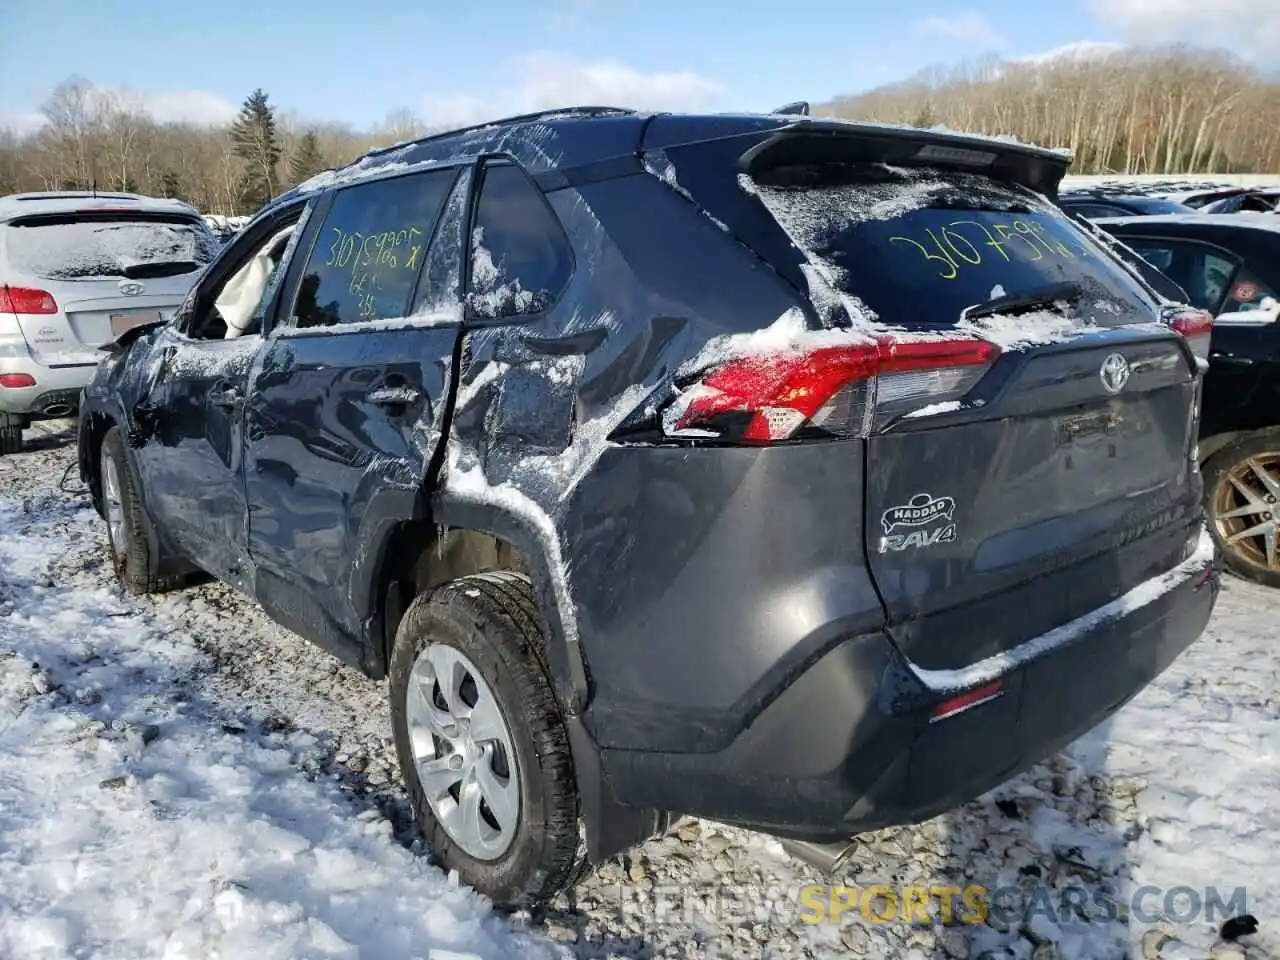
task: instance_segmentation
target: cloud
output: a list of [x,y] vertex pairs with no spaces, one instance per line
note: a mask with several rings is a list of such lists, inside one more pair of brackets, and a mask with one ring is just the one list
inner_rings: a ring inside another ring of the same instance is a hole
[[[147,116],[158,122],[191,123],[201,125],[223,125],[228,123],[238,114],[238,107],[219,95],[199,90],[134,91],[130,89],[93,87],[88,90],[87,103],[90,107],[97,105],[105,109],[117,109]],[[0,115],[0,129],[7,129],[22,137],[35,133],[48,122],[41,112],[26,111]]]
[[997,32],[983,15],[972,11],[968,11],[952,16],[932,16],[916,20],[912,25],[913,31],[919,34],[944,38],[989,49],[1005,46],[1005,38]]
[[430,93],[422,99],[423,117],[432,126],[461,126],[509,115],[563,106],[582,105],[606,105],[659,110],[703,109],[715,103],[725,94],[721,84],[693,72],[645,73],[614,60],[580,63],[548,54],[533,54],[512,60],[506,71],[507,83],[489,96],[461,93]]
[[1089,6],[1103,23],[1116,29],[1127,39],[1140,42],[1163,42],[1186,41],[1227,48],[1245,58],[1270,65],[1280,56],[1280,3],[1275,0],[1215,0],[1207,3],[1202,0],[1089,0]]
[[16,113],[0,113],[0,131],[8,131],[19,137],[27,136],[39,130],[46,121],[42,114],[34,112],[20,112]]
[[[184,122],[202,124],[226,124],[236,117],[239,110],[237,106],[219,95],[199,90],[173,90],[171,91],[147,92],[131,95],[140,110],[159,122]],[[129,102],[130,94],[126,91],[119,91],[125,101]]]
[[1057,61],[1081,61],[1105,57],[1126,49],[1127,45],[1119,42],[1103,41],[1074,41],[1038,54],[1012,58],[1012,62],[1023,63],[1047,63]]

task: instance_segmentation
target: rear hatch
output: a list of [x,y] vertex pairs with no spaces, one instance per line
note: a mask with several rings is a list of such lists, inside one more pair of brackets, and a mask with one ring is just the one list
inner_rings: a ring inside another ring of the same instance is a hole
[[[797,255],[797,274],[823,322],[863,330],[875,345],[861,379],[845,388],[852,427],[834,432],[865,443],[865,502],[848,505],[865,513],[865,556],[897,642],[921,666],[944,670],[972,663],[1093,610],[1183,559],[1199,521],[1200,481],[1194,458],[1199,382],[1196,355],[1207,352],[1208,318],[1166,317],[1137,279],[1047,199],[1018,181],[1016,162],[998,173],[990,169],[1001,150],[924,150],[920,161],[874,162],[851,136],[850,161],[842,158],[838,136],[757,147],[738,168],[738,185],[781,229],[786,241],[768,237],[755,213],[737,212],[714,189],[700,190],[695,157],[676,147],[664,152],[684,190],[720,204],[709,212],[786,272],[788,256]],[[830,422],[835,398],[810,419]]]
[[96,363],[101,356],[95,350],[130,327],[171,315],[217,250],[217,241],[202,220],[177,214],[97,209],[68,213],[27,215],[9,222],[3,229],[4,267],[2,281],[7,291],[0,308],[13,316],[34,359],[48,367]]

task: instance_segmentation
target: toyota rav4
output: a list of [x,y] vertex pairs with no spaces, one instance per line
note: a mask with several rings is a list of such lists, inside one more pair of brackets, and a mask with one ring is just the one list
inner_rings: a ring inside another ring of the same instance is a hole
[[260,212],[208,267],[172,322],[133,328],[115,340],[83,399],[78,455],[123,585],[136,593],[173,588],[204,571],[255,598],[274,619],[388,686],[396,747],[410,801],[435,857],[499,903],[533,904],[573,883],[585,865],[616,855],[691,814],[777,835],[810,862],[835,862],[859,831],[922,820],[984,792],[1067,744],[1132,698],[1204,630],[1219,590],[1215,548],[1203,525],[1195,440],[1209,318],[1169,306],[1053,203],[1068,157],[1004,141],[795,115],[685,116],[583,108],[505,120],[389,148],[308,181]]

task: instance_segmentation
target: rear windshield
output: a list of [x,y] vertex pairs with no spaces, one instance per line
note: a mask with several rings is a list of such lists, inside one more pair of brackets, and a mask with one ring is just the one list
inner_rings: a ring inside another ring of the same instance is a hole
[[1130,197],[1125,201],[1130,205],[1148,215],[1169,214],[1188,214],[1195,213],[1194,209],[1184,204],[1164,199],[1141,197]]
[[787,166],[740,179],[745,190],[755,192],[795,243],[820,265],[838,290],[865,303],[882,323],[909,327],[953,325],[962,319],[964,309],[1000,298],[1025,296],[1071,283],[1081,288],[1080,317],[1104,326],[1125,322],[1124,314],[1139,310],[1148,316],[1153,304],[1129,273],[1057,208],[1030,192],[980,176],[927,168],[898,168],[873,163]]
[[135,278],[173,276],[198,270],[212,260],[218,249],[218,242],[203,221],[165,214],[94,214],[30,216],[12,222],[6,227],[5,250],[12,267],[23,273],[50,279],[77,280],[128,277]]

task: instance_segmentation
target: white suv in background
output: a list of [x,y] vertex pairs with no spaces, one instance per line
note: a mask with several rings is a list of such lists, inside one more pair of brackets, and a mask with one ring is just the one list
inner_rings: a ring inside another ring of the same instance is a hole
[[71,191],[16,194],[0,198],[0,454],[18,452],[22,443],[22,430],[33,420],[67,417],[76,411],[83,386],[89,381],[101,355],[97,349],[131,327],[171,316],[221,245],[194,207],[182,202],[127,194]]

